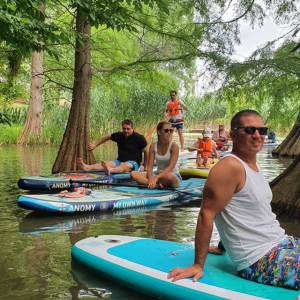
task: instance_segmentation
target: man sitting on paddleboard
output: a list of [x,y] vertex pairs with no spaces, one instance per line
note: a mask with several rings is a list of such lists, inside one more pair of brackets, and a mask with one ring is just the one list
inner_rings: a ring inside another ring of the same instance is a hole
[[[152,189],[158,186],[165,187],[171,187],[175,188],[179,186],[182,179],[179,173],[179,170],[176,164],[179,156],[179,149],[178,145],[174,142],[172,142],[173,130],[174,130],[170,124],[166,122],[160,122],[157,127],[158,142],[151,144],[149,152],[149,158],[147,170],[147,173],[135,172],[131,172],[130,174],[133,180],[135,180],[141,184],[148,185],[148,188]],[[157,171],[153,172],[154,159],[157,164]]]
[[204,274],[204,265],[208,251],[216,253],[216,247],[209,247],[214,220],[225,249],[232,261],[236,263],[239,276],[255,282],[295,289],[300,289],[300,239],[287,236],[277,220],[271,209],[272,191],[257,162],[256,155],[262,148],[267,130],[261,117],[255,110],[244,110],[236,114],[231,121],[231,136],[233,143],[232,153],[225,156],[211,170],[204,187],[202,204],[197,223],[195,239],[195,257],[193,265],[186,268],[176,268],[170,271],[168,277],[175,281],[184,278],[193,277],[193,281],[198,281]]
[[166,118],[169,114],[170,117],[169,122],[171,123],[173,128],[176,128],[178,133],[181,146],[181,151],[184,151],[184,145],[183,147],[184,142],[183,131],[183,127],[182,110],[188,110],[188,108],[181,100],[177,99],[177,95],[176,91],[172,90],[171,92],[170,90],[170,97],[171,99],[166,103],[165,114]]
[[219,129],[215,131],[214,130],[213,136],[212,138],[215,143],[216,141],[217,149],[217,150],[224,151],[228,150],[229,147],[228,142],[231,138],[228,130],[225,129],[225,124],[222,122],[220,122],[219,125]]
[[94,143],[90,143],[88,146],[88,150],[92,151],[94,149],[98,146],[110,140],[116,142],[118,147],[118,159],[111,161],[101,161],[101,163],[90,165],[84,164],[81,158],[77,158],[77,166],[79,170],[89,171],[92,170],[104,170],[106,175],[110,175],[112,173],[120,173],[134,171],[139,169],[140,164],[142,160],[142,153],[144,153],[144,160],[145,170],[147,170],[148,157],[148,153],[147,142],[144,136],[134,132],[133,126],[133,122],[129,119],[125,119],[122,123],[122,132],[116,132],[111,134],[107,134]]
[[212,152],[214,152],[214,153],[219,160],[220,156],[216,149],[216,145],[214,141],[211,138],[211,132],[210,128],[205,128],[202,133],[203,137],[202,139],[198,137],[198,141],[195,142],[192,147],[189,148],[189,151],[197,151],[197,154],[196,163],[199,168],[202,164],[205,168],[208,165],[213,163]]

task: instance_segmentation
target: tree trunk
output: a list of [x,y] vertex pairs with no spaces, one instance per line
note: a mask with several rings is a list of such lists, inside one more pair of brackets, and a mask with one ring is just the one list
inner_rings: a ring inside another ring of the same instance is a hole
[[300,174],[300,126],[299,128],[300,120],[300,112],[296,121],[291,131],[282,143],[271,154],[282,156],[291,156],[295,158],[292,164],[281,174],[274,179],[270,184],[273,194],[272,207],[277,214],[285,214],[296,218],[300,218],[300,186],[299,182]]
[[288,135],[284,140],[277,148],[272,151],[272,154],[277,156],[288,156],[295,157],[299,155],[300,155],[300,111],[299,114],[295,123],[292,129]]
[[300,174],[300,155],[298,155],[290,166],[281,174],[274,179],[270,184],[273,193],[272,208],[278,215],[283,214],[288,215],[292,217],[299,218],[300,216],[300,186],[299,182]]
[[75,62],[74,81],[72,101],[68,122],[58,154],[52,170],[53,173],[57,173],[63,171],[71,171],[76,170],[76,160],[78,157],[82,158],[85,163],[90,164],[96,163],[92,152],[87,150],[87,146],[90,141],[89,126],[89,115],[90,103],[91,83],[92,79],[90,39],[91,29],[89,22],[84,21],[83,16],[77,8],[76,26],[78,33],[81,34],[84,41],[84,46],[76,39]]
[[29,144],[31,140],[31,142],[40,143],[44,141],[44,134],[42,124],[42,101],[43,67],[43,51],[39,52],[33,52],[31,59],[31,85],[30,98],[28,110],[26,120],[22,131],[17,141],[17,144]]
[[[39,52],[34,52],[31,57],[31,85],[29,105],[26,120],[22,131],[17,141],[17,144],[29,144],[30,142],[39,143],[43,142],[45,140],[44,133],[42,125],[42,96],[43,74],[43,51]],[[44,14],[45,10],[45,4],[41,3],[39,6],[39,10]]]

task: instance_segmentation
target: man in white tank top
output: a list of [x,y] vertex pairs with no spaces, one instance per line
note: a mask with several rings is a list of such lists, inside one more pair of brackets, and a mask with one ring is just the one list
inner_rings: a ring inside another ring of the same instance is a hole
[[[271,209],[270,203],[272,199],[272,193],[268,183],[265,179],[256,160],[256,155],[262,148],[267,130],[260,115],[254,110],[245,110],[238,113],[232,118],[230,135],[233,142],[232,154],[227,155],[212,168],[209,175],[204,188],[202,205],[199,213],[195,238],[195,257],[194,264],[186,268],[176,268],[170,271],[168,277],[174,281],[184,278],[193,277],[193,281],[198,281],[203,275],[203,269],[208,251],[221,254],[226,250],[229,256],[237,265],[238,275],[246,279],[266,284],[298,289],[300,288],[300,240],[292,237],[288,237],[280,226]],[[219,249],[209,247],[214,220],[225,248]]]

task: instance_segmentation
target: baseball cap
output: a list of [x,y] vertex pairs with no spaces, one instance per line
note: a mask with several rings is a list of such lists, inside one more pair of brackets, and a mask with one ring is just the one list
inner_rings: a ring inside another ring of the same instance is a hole
[[209,137],[210,139],[211,135],[211,129],[209,128],[205,128],[202,133],[203,135],[203,137]]

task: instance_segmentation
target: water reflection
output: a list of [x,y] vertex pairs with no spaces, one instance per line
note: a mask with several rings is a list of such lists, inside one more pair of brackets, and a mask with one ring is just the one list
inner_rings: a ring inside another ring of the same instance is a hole
[[[0,146],[0,174],[5,180],[0,181],[0,215],[1,221],[0,226],[1,232],[0,281],[1,299],[13,300],[18,299],[77,299],[91,297],[109,299],[151,299],[104,279],[99,278],[71,265],[71,247],[77,241],[86,237],[103,234],[124,235],[147,237],[193,244],[195,229],[201,201],[199,200],[188,202],[167,204],[160,206],[149,206],[102,213],[93,213],[73,215],[43,215],[25,211],[17,206],[17,198],[24,192],[17,188],[17,182],[20,177],[32,175],[50,174],[58,149],[53,147],[28,147]],[[272,158],[271,153],[272,147],[264,147],[263,152],[259,155],[258,159],[266,176],[270,181],[285,169],[291,161],[282,159]],[[116,156],[116,148],[109,144],[107,148],[101,146],[95,153],[97,161],[101,159],[110,159]],[[299,235],[300,225],[297,220],[281,219],[281,224],[286,230],[288,234]],[[213,231],[212,243],[216,243],[218,239],[217,231]]]

